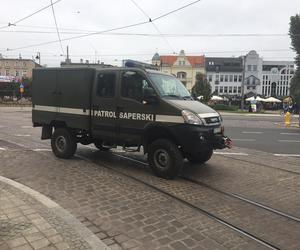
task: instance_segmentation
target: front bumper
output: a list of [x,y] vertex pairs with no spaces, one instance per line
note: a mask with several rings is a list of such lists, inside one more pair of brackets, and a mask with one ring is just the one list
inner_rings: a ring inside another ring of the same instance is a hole
[[204,150],[211,149],[215,149],[232,148],[232,141],[221,133],[214,133],[215,129],[219,128],[219,126],[210,127],[204,126],[197,126],[186,124],[172,127],[171,129],[176,139],[178,144],[182,147],[184,153],[191,154],[200,152]]

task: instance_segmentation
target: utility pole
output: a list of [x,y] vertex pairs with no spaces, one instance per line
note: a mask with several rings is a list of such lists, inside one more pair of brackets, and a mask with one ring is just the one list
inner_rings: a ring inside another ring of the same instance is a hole
[[243,112],[244,108],[244,89],[245,73],[245,66],[246,56],[241,57],[243,58],[243,71],[242,76],[241,91],[241,109]]

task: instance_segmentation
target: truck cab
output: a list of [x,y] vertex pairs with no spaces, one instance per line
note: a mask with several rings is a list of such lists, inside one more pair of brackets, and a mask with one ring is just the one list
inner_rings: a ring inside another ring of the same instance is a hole
[[[125,148],[134,147],[143,148],[144,153],[148,155],[149,165],[156,175],[165,178],[173,178],[181,171],[183,164],[183,159],[187,158],[190,162],[201,164],[210,159],[214,149],[230,147],[230,140],[224,136],[221,116],[211,108],[193,99],[183,84],[174,76],[157,71],[134,66],[132,67],[115,67],[100,69],[38,69],[34,71],[33,80],[33,126],[42,126],[42,139],[51,139],[52,152],[59,158],[69,158],[74,154],[78,143],[86,144],[93,143],[101,150],[107,150],[112,147],[121,146]],[[52,88],[48,86],[46,90],[49,93],[42,92],[43,80],[52,79]]]

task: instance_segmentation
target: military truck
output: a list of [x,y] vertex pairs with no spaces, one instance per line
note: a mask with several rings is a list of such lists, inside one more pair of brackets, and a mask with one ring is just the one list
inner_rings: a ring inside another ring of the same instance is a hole
[[149,165],[156,175],[165,178],[174,178],[181,170],[185,158],[194,163],[202,164],[210,159],[214,149],[221,149],[230,146],[230,140],[224,136],[221,116],[211,108],[193,99],[188,91],[180,81],[172,75],[131,65],[131,67],[115,67],[99,69],[87,68],[46,68],[33,70],[32,97],[32,119],[34,127],[42,127],[41,139],[51,139],[51,145],[54,155],[60,158],[70,158],[75,154],[78,142],[85,145],[93,143],[100,150],[106,151],[114,147],[121,146],[125,149],[131,149],[142,150],[148,157]]

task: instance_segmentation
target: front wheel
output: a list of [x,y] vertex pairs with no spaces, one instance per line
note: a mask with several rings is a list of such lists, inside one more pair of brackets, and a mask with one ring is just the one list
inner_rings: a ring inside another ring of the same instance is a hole
[[178,149],[177,145],[170,141],[166,139],[158,139],[150,144],[148,154],[148,158],[149,164],[154,174],[160,177],[168,179],[173,179],[181,171],[183,163],[183,159],[181,151]]
[[75,136],[68,129],[62,128],[58,128],[57,130],[56,128],[51,138],[51,144],[52,150],[55,156],[59,158],[63,158],[66,159],[72,157],[75,153],[77,148],[77,144]]
[[202,164],[206,162],[211,158],[213,153],[213,149],[209,149],[205,150],[196,154],[190,155],[187,156],[188,161],[195,164]]

